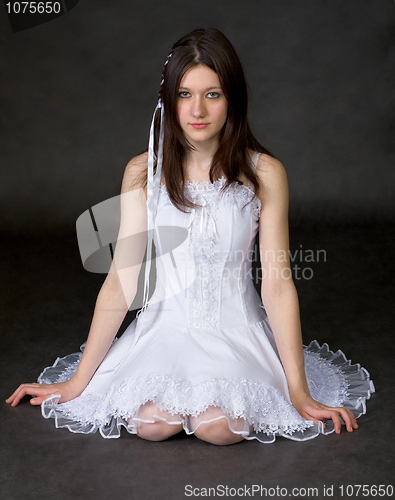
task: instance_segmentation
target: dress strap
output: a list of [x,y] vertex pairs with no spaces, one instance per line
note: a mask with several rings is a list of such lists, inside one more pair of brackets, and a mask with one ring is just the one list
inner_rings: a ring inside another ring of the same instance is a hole
[[255,151],[252,156],[251,160],[254,170],[255,171],[257,167],[258,160],[261,153],[256,151]]
[[[251,159],[251,163],[253,167],[254,172],[256,171],[258,160],[261,153],[256,151],[255,151],[252,156]],[[252,190],[254,190],[254,187],[251,181],[248,181],[248,187]]]

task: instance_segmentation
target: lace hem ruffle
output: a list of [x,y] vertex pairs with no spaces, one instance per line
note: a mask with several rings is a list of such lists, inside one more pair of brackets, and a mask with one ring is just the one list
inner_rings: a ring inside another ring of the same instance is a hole
[[[42,413],[45,418],[54,418],[56,427],[66,427],[72,432],[89,434],[98,431],[104,438],[116,438],[120,436],[120,429],[123,425],[129,433],[135,434],[141,406],[150,400],[156,403],[158,411],[149,422],[159,419],[173,425],[181,423],[187,435],[194,433],[197,427],[192,424],[193,417],[201,417],[198,425],[225,417],[232,432],[243,435],[246,440],[256,439],[264,443],[273,442],[278,435],[294,440],[302,441],[316,437],[321,433],[326,434],[334,431],[332,421],[326,422],[326,428],[321,424],[303,419],[281,393],[248,380],[212,379],[196,386],[167,374],[152,373],[138,378],[125,378],[112,385],[106,394],[97,394],[88,387],[78,398],[59,405],[59,396],[53,395],[42,403]],[[307,379],[312,396],[319,401],[330,406],[345,406],[358,417],[366,412],[365,402],[374,391],[374,386],[367,371],[358,364],[352,365],[340,350],[333,354],[327,344],[320,345],[315,341],[304,349]],[[52,383],[66,380],[71,377],[77,368],[81,353],[75,353],[63,358],[58,358],[52,367],[46,368],[37,380],[41,383]],[[223,414],[214,418],[208,418],[213,407],[220,408]],[[162,411],[168,412],[174,419],[163,418]]]
[[[366,400],[370,399],[371,394],[375,392],[375,388],[368,371],[359,364],[351,364],[351,360],[348,360],[343,352],[339,350],[335,353],[329,349],[328,344],[324,343],[321,347],[317,341],[312,341],[304,350],[305,355],[306,373],[310,392],[313,398],[329,406],[343,406],[349,409],[357,418],[366,413]],[[339,401],[333,401],[325,391],[325,380],[333,388],[337,378],[339,386]]]

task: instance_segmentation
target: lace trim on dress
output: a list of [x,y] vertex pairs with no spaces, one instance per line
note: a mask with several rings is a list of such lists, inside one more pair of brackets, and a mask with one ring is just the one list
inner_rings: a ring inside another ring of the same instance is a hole
[[[120,427],[124,426],[130,433],[136,433],[134,418],[138,420],[138,409],[149,400],[157,403],[158,408],[178,417],[177,422],[182,423],[185,431],[190,434],[197,430],[191,427],[189,418],[198,416],[211,407],[218,407],[222,409],[232,431],[243,435],[247,439],[257,439],[262,442],[273,442],[276,436],[282,436],[295,440],[311,439],[321,433],[328,433],[334,430],[332,423],[327,422],[325,431],[322,425],[303,419],[280,392],[245,379],[210,379],[201,384],[194,385],[168,374],[153,373],[135,378],[126,378],[116,383],[103,395],[96,394],[88,386],[80,396],[71,401],[59,404],[59,395],[53,395],[42,403],[42,413],[45,418],[54,418],[56,427],[67,427],[70,431],[80,433],[91,433],[99,430],[103,437],[112,438],[120,436]],[[358,364],[352,365],[340,350],[333,354],[325,343],[322,347],[315,341],[304,348],[306,371],[312,396],[318,400],[331,406],[346,406],[358,417],[365,413],[365,402],[375,390],[368,372]],[[47,368],[37,380],[42,383],[51,383],[71,377],[78,364],[75,359],[81,353],[75,353],[55,361],[54,367]],[[241,432],[233,428],[233,422],[236,418],[245,420],[253,430]],[[156,415],[160,419],[170,424],[175,422]],[[201,423],[213,420],[201,420]]]
[[[104,398],[88,389],[85,393],[74,400],[57,406],[62,418],[74,421],[79,428],[92,429],[108,427],[112,419],[120,418],[128,422],[136,416],[141,405],[149,401],[155,401],[159,409],[181,417],[197,417],[211,406],[220,407],[231,419],[242,418],[252,424],[255,431],[270,434],[281,432],[290,435],[297,431],[302,431],[312,426],[312,422],[304,420],[280,393],[271,388],[267,389],[253,382],[245,380],[211,379],[202,384],[194,386],[168,374],[151,374],[133,379],[127,378],[112,386]],[[44,407],[44,415],[48,418],[55,409],[49,401]]]
[[195,261],[194,269],[195,273],[195,278],[192,282],[190,290],[191,296],[189,302],[189,321],[191,327],[208,329],[218,327],[219,323],[218,313],[219,309],[218,304],[218,285],[217,280],[213,279],[215,267],[214,265],[215,261],[214,253],[217,234],[216,225],[218,204],[213,204],[204,193],[194,194],[193,201],[202,205],[200,209],[192,209],[188,230],[192,251]]
[[[305,356],[306,374],[310,392],[313,398],[329,406],[344,406],[354,413],[357,418],[366,413],[366,402],[375,391],[374,385],[367,370],[359,364],[351,364],[351,360],[348,360],[343,352],[339,350],[335,353],[329,349],[328,343],[324,343],[321,347],[315,339],[306,347],[304,352]],[[339,394],[339,398],[334,398],[329,395],[326,386],[337,388]]]
[[[226,204],[231,204],[236,203],[237,207],[241,209],[249,207],[257,220],[259,218],[261,209],[261,201],[249,187],[241,184],[235,184],[226,190],[220,198],[213,198],[209,197],[205,199],[210,201],[210,205],[212,206],[216,205],[222,201]],[[203,181],[199,182],[195,181],[186,181],[185,184],[187,190],[192,196],[200,193],[206,195],[218,194],[221,189],[226,183],[226,178],[223,176],[212,183],[208,181]],[[158,211],[172,204],[168,194],[167,189],[165,184],[160,184],[158,206]]]

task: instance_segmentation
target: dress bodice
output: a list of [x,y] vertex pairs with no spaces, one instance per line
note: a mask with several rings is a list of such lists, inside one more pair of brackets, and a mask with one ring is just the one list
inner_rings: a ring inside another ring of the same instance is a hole
[[[233,183],[226,191],[221,190],[227,180],[223,177],[211,183],[207,182],[186,182],[187,197],[199,206],[185,213],[179,210],[172,204],[165,185],[161,184],[155,223],[155,229],[168,229],[159,233],[162,235],[171,232],[171,228],[183,228],[185,237],[181,244],[171,251],[165,252],[161,251],[161,244],[157,245],[156,271],[157,275],[155,291],[149,303],[146,314],[158,323],[158,314],[171,314],[173,319],[189,328],[200,329],[210,329],[255,323],[262,320],[265,316],[261,300],[253,284],[252,267],[255,237],[258,231],[261,202],[251,189],[244,185]],[[173,246],[165,244],[166,249]]]

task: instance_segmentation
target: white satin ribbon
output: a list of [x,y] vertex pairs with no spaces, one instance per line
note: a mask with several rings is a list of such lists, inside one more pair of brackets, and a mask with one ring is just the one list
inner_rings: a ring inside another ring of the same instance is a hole
[[[143,306],[138,315],[147,307],[149,294],[149,281],[152,256],[152,243],[157,240],[158,236],[155,231],[155,220],[157,209],[157,204],[159,193],[159,188],[161,177],[163,153],[163,139],[164,135],[163,126],[164,107],[160,99],[159,99],[153,115],[150,131],[148,153],[147,191],[147,247],[144,285],[143,302]],[[154,132],[155,116],[158,109],[160,109],[161,117],[160,115],[159,138],[156,172],[154,177]]]
[[[218,236],[214,219],[207,206],[207,203],[204,197],[202,196],[203,203],[202,208],[202,212],[200,226],[200,231],[202,235],[215,241]],[[209,236],[207,232],[208,224],[209,220],[212,224],[214,236]]]

